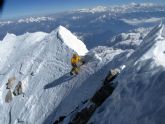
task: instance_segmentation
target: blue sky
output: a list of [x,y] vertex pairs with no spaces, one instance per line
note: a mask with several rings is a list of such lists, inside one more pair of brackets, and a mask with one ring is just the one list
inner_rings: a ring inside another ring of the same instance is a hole
[[5,0],[5,5],[2,13],[2,17],[3,19],[8,18],[14,18],[27,16],[32,15],[40,15],[45,14],[54,13],[67,10],[76,9],[80,8],[91,7],[99,5],[104,5],[108,6],[112,5],[125,4],[133,2],[140,3],[149,2],[161,4],[165,4],[165,0]]

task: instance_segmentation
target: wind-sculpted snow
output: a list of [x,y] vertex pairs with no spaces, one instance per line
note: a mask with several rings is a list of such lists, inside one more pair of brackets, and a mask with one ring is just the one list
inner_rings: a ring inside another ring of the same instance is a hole
[[117,79],[118,85],[114,91],[112,95],[95,113],[95,114],[90,121],[96,124],[107,124],[109,123],[120,124],[164,124],[165,122],[164,116],[165,112],[165,101],[164,103],[165,95],[164,85],[165,79],[164,80],[165,72],[165,67],[164,63],[165,58],[164,47],[165,43],[164,30],[164,25],[160,25],[154,28],[145,38],[139,47],[135,51],[128,60],[126,67],[121,73]]
[[81,41],[68,30],[65,28],[61,26],[60,25],[58,33],[58,37],[63,41],[64,41],[64,43],[72,49],[76,51],[74,52],[77,52],[80,56],[84,56],[88,51],[85,44]]
[[[134,4],[109,8],[100,6],[95,8],[62,13],[44,17],[38,17],[28,18],[10,21],[4,21],[0,23],[0,36],[3,39],[0,43],[0,124],[17,124],[21,123],[28,124],[50,124],[57,120],[63,116],[67,116],[63,123],[66,124],[73,118],[73,111],[77,110],[77,106],[80,111],[84,107],[83,102],[91,98],[100,87],[108,72],[112,69],[120,67],[120,65],[126,65],[126,67],[114,81],[115,89],[111,97],[108,98],[102,106],[97,109],[90,121],[96,124],[107,124],[111,123],[116,124],[164,124],[165,106],[164,100],[165,98],[164,86],[165,68],[165,50],[163,46],[165,46],[165,27],[161,24],[156,27],[149,33],[151,27],[156,23],[164,18],[165,8],[151,4]],[[18,81],[22,81],[24,94],[13,97],[12,103],[5,103],[5,97],[8,91],[6,87],[7,80],[12,77],[16,78],[13,86],[12,91],[18,83]],[[75,51],[80,55],[86,55],[86,63],[81,66],[78,76],[70,76],[69,73],[71,69],[70,58]],[[84,43],[75,36],[68,30],[61,26],[57,28],[59,25],[63,25],[71,30],[83,39]],[[88,51],[86,47],[94,49]],[[28,31],[36,33],[24,33]],[[97,46],[99,45],[108,45],[106,46]],[[133,24],[129,22],[133,20]],[[38,32],[39,30],[45,32]]]
[[[70,59],[74,50],[70,49],[65,43],[64,39],[62,40],[57,37],[59,30],[59,28],[49,34],[41,32],[31,33],[27,33],[23,35],[19,36],[12,34],[7,34],[5,38],[0,43],[0,81],[1,79],[0,88],[0,124],[16,124],[20,123],[33,124],[41,124],[54,109],[57,108],[62,100],[66,96],[69,91],[71,91],[78,78],[76,78],[69,82],[69,80],[65,83],[64,81],[60,82],[61,83],[54,81],[61,77],[68,74],[70,70]],[[11,90],[13,90],[18,83],[18,81],[22,81],[23,87],[24,95],[14,96],[11,103],[5,103],[5,97],[7,93],[8,89],[6,89],[6,84],[9,78],[13,77],[14,75],[16,79],[13,86]],[[73,34],[65,32],[65,34],[61,34],[61,38],[66,35],[72,37],[73,37]],[[83,46],[79,45],[78,47],[85,47],[84,43]],[[52,83],[50,82],[54,82],[53,85],[47,85]]]
[[[68,116],[68,118],[72,118],[72,112],[78,108],[76,107],[82,107],[83,102],[91,98],[98,89],[102,84],[102,80],[110,69],[120,65],[123,61],[124,62],[131,52],[132,51],[125,51],[118,49],[114,50],[113,48],[105,47],[97,47],[89,52],[87,55],[90,59],[89,60],[81,69],[80,74],[75,77],[69,77],[65,75],[59,78],[59,79],[52,83],[47,85],[45,89],[53,88],[53,83],[55,83],[59,84],[62,82],[64,82],[60,85],[65,85],[68,87],[67,90],[67,94],[63,99],[58,107],[53,110],[51,115],[44,121],[45,124],[47,123],[51,123],[58,119],[61,116]],[[64,123],[68,124],[68,120],[67,119]]]
[[[68,36],[72,38],[74,36],[68,30],[61,27],[56,30],[50,33],[37,32],[35,33],[27,33],[23,35],[19,36],[12,34],[8,34],[1,43],[1,50],[0,55],[2,59],[1,63],[0,76],[1,83],[0,86],[0,123],[5,124],[17,124],[21,123],[32,124],[50,124],[52,123],[61,116],[67,115],[73,111],[78,106],[84,101],[90,98],[97,90],[101,86],[101,82],[109,70],[119,66],[132,54],[132,50],[127,50],[115,49],[108,47],[102,47],[100,46],[87,52],[86,50],[82,49],[81,53],[86,54],[86,63],[82,66],[78,75],[76,76],[70,76],[69,73],[71,69],[70,59],[74,51],[65,43],[69,41],[74,39],[68,39],[66,40],[64,36]],[[23,87],[24,95],[14,96],[11,103],[5,103],[4,99],[7,93],[6,84],[9,78],[13,77],[14,75],[16,79],[12,88],[12,91],[18,83],[18,81],[22,81]],[[81,45],[83,43],[78,40],[74,41],[81,43],[76,47],[85,48],[84,43],[82,47]],[[63,28],[64,32],[60,32],[61,34],[59,39],[59,31]]]
[[[149,35],[150,37],[151,38],[147,37],[150,39],[143,39],[146,41],[141,44],[151,49],[148,50],[145,49],[147,52],[141,57],[139,61],[149,59],[153,59],[157,65],[161,65],[165,67],[165,48],[162,46],[165,46],[164,28],[164,24],[163,26],[161,25],[158,26],[160,27],[155,28],[152,33],[151,31]],[[157,31],[157,33],[153,32],[156,31]],[[153,44],[154,42],[154,46]]]

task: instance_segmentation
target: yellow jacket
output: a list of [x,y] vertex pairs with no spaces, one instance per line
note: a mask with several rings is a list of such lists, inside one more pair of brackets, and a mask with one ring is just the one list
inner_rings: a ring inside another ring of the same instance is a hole
[[81,57],[77,55],[77,56],[72,57],[71,60],[71,64],[77,64],[81,59]]

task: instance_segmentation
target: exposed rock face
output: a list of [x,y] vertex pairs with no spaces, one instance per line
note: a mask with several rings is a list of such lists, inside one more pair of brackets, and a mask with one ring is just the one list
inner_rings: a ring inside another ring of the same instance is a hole
[[104,79],[103,85],[95,94],[90,100],[91,104],[89,107],[86,107],[76,114],[76,115],[73,119],[69,124],[86,124],[89,120],[95,111],[112,93],[114,89],[114,87],[112,85],[112,81],[116,78],[119,73],[120,72],[118,72],[115,70],[111,70],[109,74],[107,75],[105,81]]

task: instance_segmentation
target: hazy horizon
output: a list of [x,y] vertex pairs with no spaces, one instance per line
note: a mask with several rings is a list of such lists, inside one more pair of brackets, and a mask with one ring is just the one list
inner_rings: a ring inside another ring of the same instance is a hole
[[113,1],[111,0],[93,0],[91,1],[87,0],[83,0],[83,2],[79,0],[72,0],[68,1],[64,0],[59,1],[57,0],[34,0],[36,1],[30,0],[17,0],[13,1],[9,0],[6,0],[5,3],[1,19],[13,19],[22,17],[35,16],[42,15],[46,15],[61,12],[68,11],[76,9],[88,8],[96,6],[106,6],[119,5],[133,3],[133,2],[138,3],[147,3],[162,4],[160,5],[165,4],[165,1],[161,0],[124,0],[126,1],[120,0]]

